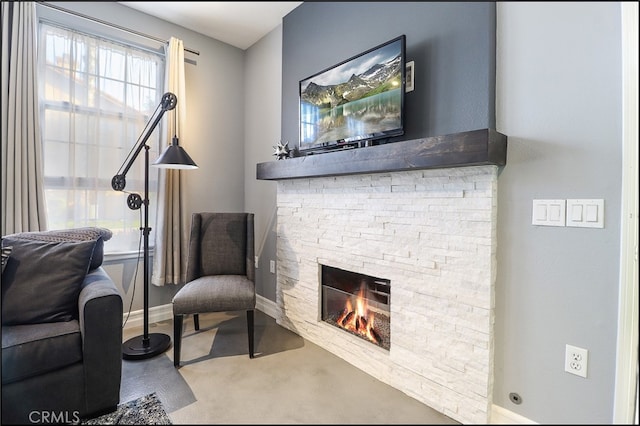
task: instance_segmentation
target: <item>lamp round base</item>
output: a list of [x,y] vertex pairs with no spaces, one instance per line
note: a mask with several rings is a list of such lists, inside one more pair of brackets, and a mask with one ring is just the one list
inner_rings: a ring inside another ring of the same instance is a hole
[[134,337],[128,340],[122,344],[122,349],[123,359],[132,360],[146,359],[157,355],[166,351],[169,347],[171,343],[171,338],[167,335],[159,333],[150,333],[146,340],[143,335]]

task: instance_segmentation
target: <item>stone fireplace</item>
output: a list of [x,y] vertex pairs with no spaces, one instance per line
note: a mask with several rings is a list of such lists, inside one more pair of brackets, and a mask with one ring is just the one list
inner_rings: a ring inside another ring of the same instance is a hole
[[[496,270],[497,164],[454,167],[279,179],[277,186],[277,322],[369,374],[461,423],[489,423],[493,389],[494,289]],[[388,350],[340,329],[322,319],[322,270],[325,266],[373,277],[383,277],[390,283],[389,302],[389,345]]]

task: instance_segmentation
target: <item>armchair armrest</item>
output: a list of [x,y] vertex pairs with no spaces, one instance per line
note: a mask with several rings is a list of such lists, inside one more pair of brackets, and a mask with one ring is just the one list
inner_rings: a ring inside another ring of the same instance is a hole
[[88,273],[82,285],[78,303],[80,328],[81,332],[84,370],[86,389],[87,412],[92,413],[105,407],[115,407],[119,403],[122,363],[122,327],[123,309],[122,298],[114,283],[101,266]]

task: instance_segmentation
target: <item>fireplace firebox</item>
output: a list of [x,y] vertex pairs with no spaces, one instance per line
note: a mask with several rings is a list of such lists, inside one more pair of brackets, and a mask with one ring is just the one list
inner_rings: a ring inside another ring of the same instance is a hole
[[390,348],[390,280],[380,278],[332,267],[325,265],[321,265],[322,320],[341,329],[387,350]]

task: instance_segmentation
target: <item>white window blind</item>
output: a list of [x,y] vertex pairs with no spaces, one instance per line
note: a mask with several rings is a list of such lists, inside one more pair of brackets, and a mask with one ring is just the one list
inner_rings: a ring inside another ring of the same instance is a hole
[[[164,55],[42,22],[40,26],[40,41],[38,49],[42,137],[44,146],[45,192],[49,229],[61,229],[90,226],[106,227],[113,232],[113,237],[105,246],[105,252],[129,252],[138,250],[143,209],[131,210],[127,205],[127,197],[130,192],[139,193],[144,199],[144,149],[126,175],[126,187],[124,191],[113,191],[111,181],[137,144],[138,138],[156,109],[163,94]],[[162,126],[158,126],[146,143],[150,148],[150,161],[153,162],[160,152],[160,134]],[[158,172],[151,167],[149,189],[150,205],[156,205]],[[149,209],[150,227],[155,223],[155,209]],[[153,231],[149,240],[153,244]]]

